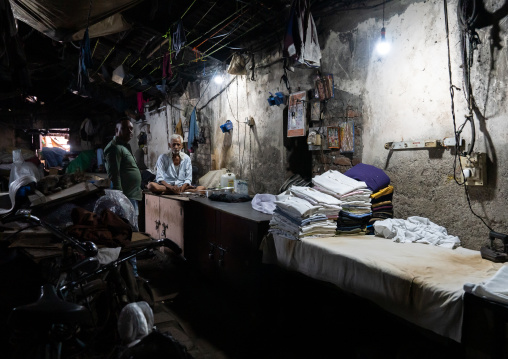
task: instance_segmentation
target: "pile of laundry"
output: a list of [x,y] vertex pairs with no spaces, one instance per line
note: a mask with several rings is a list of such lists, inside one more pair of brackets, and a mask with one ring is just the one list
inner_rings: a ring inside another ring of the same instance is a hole
[[345,175],[338,171],[330,170],[321,175],[317,176],[313,178],[314,188],[330,195],[340,200],[342,210],[338,212],[336,230],[337,234],[356,234],[361,232],[364,228],[366,223],[370,218],[370,195],[372,192],[367,188],[367,184]]
[[374,234],[374,225],[376,221],[393,218],[393,206],[392,202],[394,187],[391,185],[389,185],[376,192],[371,195],[372,215],[366,228],[368,234]]
[[[391,204],[391,198],[393,194],[393,188],[390,184],[390,179],[383,170],[371,165],[358,164],[343,174],[339,171],[331,170],[312,178],[313,187],[291,185],[284,193],[274,197],[274,208],[269,231],[275,237],[282,237],[294,240],[314,236],[324,237],[349,234],[374,234],[372,219],[393,218],[393,208]],[[371,201],[373,201],[377,209],[375,215]]]
[[334,236],[336,224],[334,220],[329,219],[322,211],[322,206],[313,204],[307,200],[290,194],[276,195],[275,208],[270,225],[269,232],[276,237],[281,237],[293,240],[300,240],[301,238],[313,236]]

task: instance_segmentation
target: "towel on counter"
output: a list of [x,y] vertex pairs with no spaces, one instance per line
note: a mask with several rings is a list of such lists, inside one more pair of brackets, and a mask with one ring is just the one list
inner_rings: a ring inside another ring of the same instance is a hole
[[359,163],[344,173],[344,175],[357,180],[362,181],[366,183],[368,188],[375,192],[376,192],[383,188],[387,187],[390,183],[390,179],[383,170],[374,166],[362,163]]
[[274,203],[276,199],[276,196],[271,194],[256,194],[253,198],[251,204],[252,202],[252,208],[255,210],[268,214],[273,214],[274,211],[276,207],[275,203]]
[[496,273],[492,278],[483,283],[478,284],[468,283],[464,284],[464,291],[468,292],[480,297],[497,302],[505,304],[508,304],[508,265],[503,265]]

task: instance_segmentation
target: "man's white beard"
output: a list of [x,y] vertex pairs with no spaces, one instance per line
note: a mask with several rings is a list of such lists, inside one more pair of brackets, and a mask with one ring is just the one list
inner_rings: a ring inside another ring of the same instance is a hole
[[172,154],[175,155],[179,155],[181,151],[182,150],[172,150]]

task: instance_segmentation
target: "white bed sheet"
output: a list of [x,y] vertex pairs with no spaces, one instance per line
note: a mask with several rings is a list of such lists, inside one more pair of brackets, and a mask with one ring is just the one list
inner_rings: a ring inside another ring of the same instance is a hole
[[[362,235],[337,237],[311,238],[294,241],[283,239],[274,239],[270,236],[265,240],[264,251],[272,249],[272,259],[287,269],[297,271],[315,279],[333,283],[341,289],[372,301],[384,309],[413,323],[441,335],[460,342],[462,329],[463,299],[463,284],[468,283],[479,283],[493,276],[502,265],[482,259],[479,251],[470,250],[460,247],[455,250],[417,243],[396,243],[384,238]],[[265,260],[270,254],[265,253]]]

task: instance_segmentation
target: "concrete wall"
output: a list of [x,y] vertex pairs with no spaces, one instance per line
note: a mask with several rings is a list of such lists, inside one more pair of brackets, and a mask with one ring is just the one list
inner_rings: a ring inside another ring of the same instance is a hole
[[[289,93],[280,79],[283,73],[280,50],[256,55],[255,82],[249,76],[237,76],[222,93],[213,99],[234,77],[227,75],[223,86],[201,82],[201,98],[198,103],[200,121],[207,129],[208,146],[197,148],[193,163],[200,163],[203,168],[228,168],[240,178],[249,180],[251,193],[276,193],[283,182],[294,173],[309,177],[333,168],[344,171],[360,161],[383,169],[390,177],[395,188],[394,209],[396,217],[423,216],[448,229],[449,233],[460,237],[465,247],[476,249],[487,242],[489,229],[470,211],[463,186],[456,185],[454,178],[454,152],[448,149],[389,151],[384,148],[386,142],[410,140],[442,139],[454,135],[449,87],[448,58],[443,0],[411,1],[388,1],[385,11],[386,36],[391,45],[391,52],[382,58],[374,50],[383,24],[382,7],[331,14],[317,21],[323,58],[320,71],[334,74],[336,97],[328,102],[323,126],[339,125],[350,112],[356,126],[355,153],[343,154],[338,150],[308,153],[304,139],[286,139],[284,130],[285,106],[269,106],[266,100],[270,92]],[[491,47],[492,24],[478,30],[482,43],[475,55],[472,80],[474,94],[479,110],[475,116],[476,134],[475,151],[488,153],[488,185],[481,187],[469,187],[471,207],[493,229],[500,232],[508,232],[507,216],[505,208],[508,189],[508,159],[506,113],[506,82],[508,78],[506,46],[506,15],[502,15],[496,23],[500,30],[500,48]],[[452,84],[463,89],[459,36],[455,1],[448,1]],[[148,165],[154,165],[155,154],[167,149],[164,135],[172,131],[166,129],[167,116],[163,113],[147,116],[152,135],[149,146]],[[298,69],[287,74],[293,91],[312,89],[316,70]],[[468,109],[463,92],[456,90],[454,99],[457,127],[463,122]],[[219,127],[227,120],[233,121],[234,130],[223,134]],[[491,12],[498,10],[495,0],[486,0],[486,9]],[[253,117],[256,124],[252,129],[244,123],[247,117]],[[471,131],[466,127],[462,137],[471,143]],[[190,103],[184,96],[179,101],[182,109]]]
[[[443,1],[414,1],[410,2],[390,2],[386,4],[385,15],[386,36],[391,45],[391,52],[385,57],[378,56],[374,50],[382,24],[382,8],[372,11],[369,19],[361,12],[342,13],[340,17],[361,20],[341,23],[329,18],[320,25],[325,29],[323,48],[323,68],[334,73],[341,88],[360,96],[363,101],[363,146],[362,161],[384,169],[395,187],[394,203],[395,217],[402,218],[415,215],[426,217],[447,228],[450,234],[458,235],[466,247],[477,249],[486,242],[489,230],[469,209],[463,186],[457,185],[454,180],[454,154],[452,150],[419,150],[389,151],[384,149],[384,143],[394,141],[452,138],[454,132],[449,88],[448,59]],[[506,92],[504,85],[508,77],[506,57],[506,14],[498,22],[501,29],[502,49],[490,49],[492,25],[478,31],[482,43],[475,55],[472,78],[474,95],[481,114],[475,116],[476,134],[475,151],[488,153],[488,185],[481,187],[468,187],[472,209],[494,230],[504,232],[508,230],[505,207],[507,196],[506,161],[507,157]],[[463,89],[459,34],[456,13],[456,2],[450,1],[448,5],[452,83],[463,91],[455,91],[454,101],[457,127],[463,122],[468,110]],[[352,34],[353,52],[348,42],[340,41],[348,32]],[[495,1],[488,1],[486,7],[491,12],[497,10]],[[462,136],[471,143],[471,132],[467,126]]]

